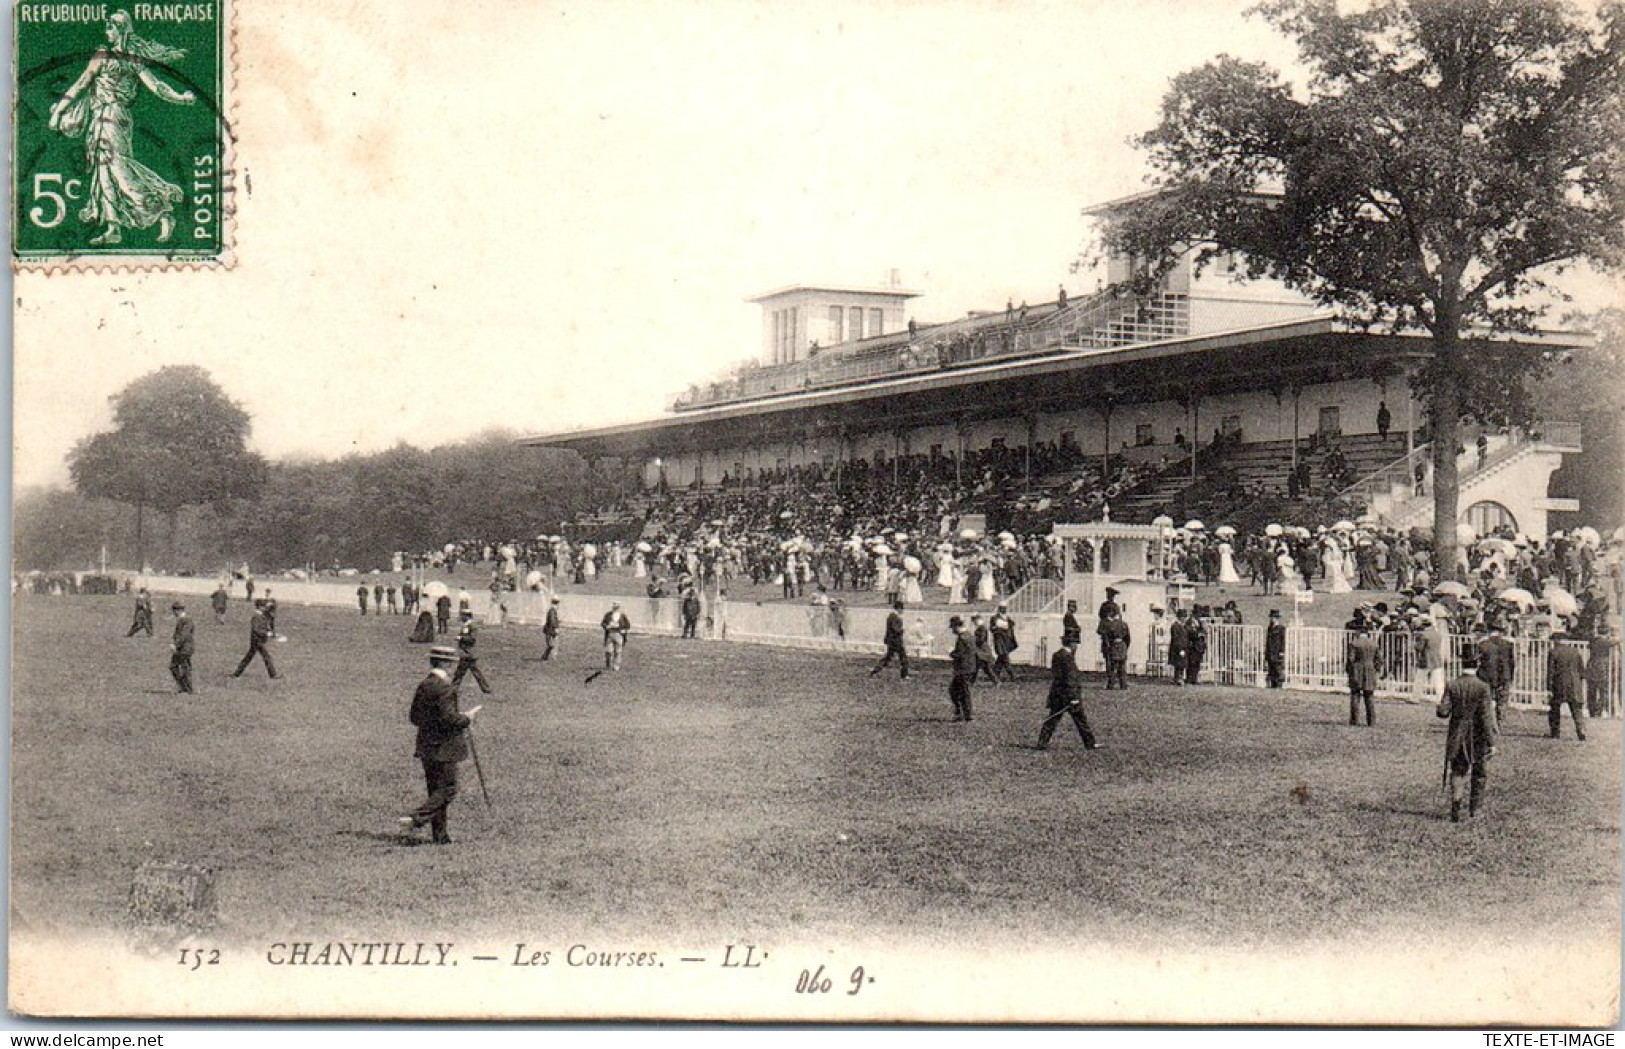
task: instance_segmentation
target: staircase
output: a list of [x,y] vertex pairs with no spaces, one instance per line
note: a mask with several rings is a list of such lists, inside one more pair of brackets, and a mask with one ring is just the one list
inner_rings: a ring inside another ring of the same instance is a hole
[[[1377,469],[1339,494],[1357,503],[1389,525],[1398,528],[1426,526],[1432,519],[1433,505],[1430,446],[1420,446],[1412,453]],[[1464,508],[1479,500],[1487,484],[1527,456],[1552,451],[1577,452],[1581,449],[1578,426],[1571,424],[1547,424],[1539,434],[1516,430],[1508,434],[1490,435],[1482,464],[1475,448],[1460,455],[1457,460],[1459,505]],[[1423,495],[1415,494],[1415,468],[1421,464],[1428,473]]]

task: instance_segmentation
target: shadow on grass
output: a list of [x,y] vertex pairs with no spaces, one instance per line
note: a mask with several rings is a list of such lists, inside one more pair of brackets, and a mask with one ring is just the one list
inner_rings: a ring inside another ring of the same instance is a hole
[[336,836],[352,838],[384,845],[406,848],[431,845],[432,841],[428,838],[416,836],[403,831],[378,831],[347,829],[334,832]]

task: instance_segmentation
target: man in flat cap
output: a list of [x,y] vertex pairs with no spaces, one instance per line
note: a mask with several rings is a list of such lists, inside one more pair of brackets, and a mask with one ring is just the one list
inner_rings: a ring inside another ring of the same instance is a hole
[[170,607],[175,620],[170,667],[170,671],[176,683],[178,693],[189,694],[194,692],[191,676],[191,663],[195,647],[195,623],[187,614],[183,603],[176,601]]
[[401,817],[399,822],[415,829],[429,824],[434,844],[451,844],[447,828],[447,809],[457,793],[457,766],[471,754],[466,732],[479,708],[464,713],[459,711],[457,691],[453,685],[447,668],[458,660],[458,650],[449,646],[434,646],[429,655],[431,668],[428,675],[416,688],[409,713],[410,720],[417,730],[414,754],[423,766],[427,793],[424,803],[408,815]]

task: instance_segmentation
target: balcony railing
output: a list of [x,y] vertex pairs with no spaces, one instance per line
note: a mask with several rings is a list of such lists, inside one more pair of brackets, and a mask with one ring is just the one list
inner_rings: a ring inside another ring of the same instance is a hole
[[1111,348],[1177,337],[1189,332],[1190,305],[1184,296],[1165,295],[1138,297],[1108,291],[1063,305],[1047,304],[1021,312],[983,313],[917,330],[912,340],[904,331],[825,351],[802,362],[744,369],[731,378],[693,388],[672,403],[675,411],[778,394],[850,385],[883,377],[933,372],[992,360],[1059,352]]

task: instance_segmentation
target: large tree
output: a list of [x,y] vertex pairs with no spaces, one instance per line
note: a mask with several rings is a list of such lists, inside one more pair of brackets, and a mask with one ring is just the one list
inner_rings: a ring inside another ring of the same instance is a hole
[[1265,65],[1224,57],[1174,78],[1156,127],[1142,136],[1160,193],[1112,218],[1102,236],[1106,248],[1151,261],[1151,276],[1193,248],[1199,265],[1223,253],[1239,257],[1249,276],[1272,276],[1369,326],[1424,330],[1431,336],[1432,358],[1415,380],[1432,432],[1436,556],[1442,572],[1455,563],[1458,484],[1456,453],[1464,417],[1497,422],[1519,407],[1516,395],[1532,356],[1491,349],[1475,332],[1527,332],[1542,313],[1533,304],[1563,269],[1582,260],[1615,270],[1625,261],[1625,115],[1620,86],[1625,70],[1625,4],[1611,0],[1586,11],[1559,0],[1378,0],[1357,10],[1340,10],[1335,0],[1269,0],[1254,10],[1295,40],[1309,83],[1300,93]]
[[247,412],[226,396],[202,367],[189,365],[166,367],[140,378],[111,397],[115,427],[81,441],[68,456],[73,487],[82,495],[132,504],[137,510],[137,559],[145,563],[144,515],[148,507],[167,515],[173,537],[175,516],[181,507],[256,497],[265,481],[266,462],[246,447],[251,423]]

